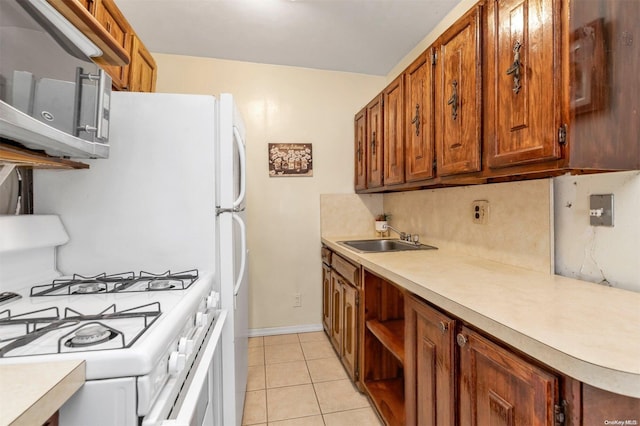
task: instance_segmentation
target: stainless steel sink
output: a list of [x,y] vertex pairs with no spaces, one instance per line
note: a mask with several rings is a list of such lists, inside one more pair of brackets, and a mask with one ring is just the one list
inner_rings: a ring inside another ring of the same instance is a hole
[[428,250],[437,249],[437,248],[429,245],[409,243],[398,239],[376,239],[372,240],[362,240],[340,241],[337,243],[362,253],[381,252],[405,251],[418,250]]

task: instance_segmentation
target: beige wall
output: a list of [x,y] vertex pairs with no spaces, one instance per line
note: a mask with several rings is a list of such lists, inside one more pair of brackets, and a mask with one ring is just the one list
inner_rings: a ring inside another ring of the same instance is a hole
[[[154,54],[159,70],[157,88],[159,92],[214,94],[225,92],[233,93],[247,127],[248,246],[250,253],[250,329],[260,329],[280,327],[319,326],[321,322],[321,272],[319,265],[320,229],[319,204],[320,194],[328,192],[341,193],[353,192],[353,116],[384,83],[384,77],[193,57]],[[269,178],[267,162],[267,146],[269,142],[313,143],[313,177],[295,178]],[[294,293],[301,293],[302,308],[293,308]]]

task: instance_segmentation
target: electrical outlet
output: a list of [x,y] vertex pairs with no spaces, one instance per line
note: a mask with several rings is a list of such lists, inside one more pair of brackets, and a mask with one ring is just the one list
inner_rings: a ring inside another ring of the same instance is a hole
[[294,296],[294,303],[293,307],[301,307],[301,294],[299,293],[295,293]]
[[476,200],[472,202],[472,219],[473,223],[480,224],[488,224],[489,208],[489,202],[486,200]]

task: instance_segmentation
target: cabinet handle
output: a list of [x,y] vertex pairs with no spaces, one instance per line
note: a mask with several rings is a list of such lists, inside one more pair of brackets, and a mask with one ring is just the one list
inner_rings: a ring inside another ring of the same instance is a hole
[[415,113],[415,115],[411,122],[411,123],[415,125],[415,132],[416,136],[419,136],[420,132],[420,121],[419,108],[420,108],[419,104],[416,104]]
[[462,333],[459,333],[456,338],[456,340],[458,344],[460,347],[464,347],[466,344],[468,340]]
[[372,140],[371,144],[372,150],[372,155],[376,155],[376,133],[374,130],[372,133]]
[[359,163],[362,159],[362,153],[361,144],[361,140],[358,140],[358,146],[357,153],[358,161]]
[[439,321],[439,328],[442,334],[445,334],[448,329],[448,324],[443,321]]
[[107,32],[109,32],[110,34],[111,30],[111,24],[108,20],[106,23],[106,28]]
[[448,101],[447,100],[447,105],[451,105],[451,115],[453,120],[457,120],[459,102],[457,90],[458,83],[457,80],[453,80],[451,84],[452,84],[452,95]]
[[506,74],[509,75],[513,75],[513,89],[512,89],[515,94],[518,94],[521,88],[521,81],[520,83],[521,76],[520,67],[521,69],[520,52],[522,45],[519,41],[516,41],[513,48],[514,60],[512,65],[507,69]]

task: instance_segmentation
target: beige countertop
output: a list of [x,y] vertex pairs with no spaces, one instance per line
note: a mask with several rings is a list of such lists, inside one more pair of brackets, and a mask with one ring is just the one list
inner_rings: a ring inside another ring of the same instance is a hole
[[409,251],[384,253],[358,253],[336,243],[345,240],[353,240],[358,238],[323,237],[321,241],[331,249],[415,294],[564,374],[598,388],[640,399],[640,293],[617,289],[565,277],[537,272],[475,257],[460,255],[442,250]]
[[0,425],[41,425],[63,405],[83,384],[85,379],[85,361],[64,361],[45,363],[0,365]]

